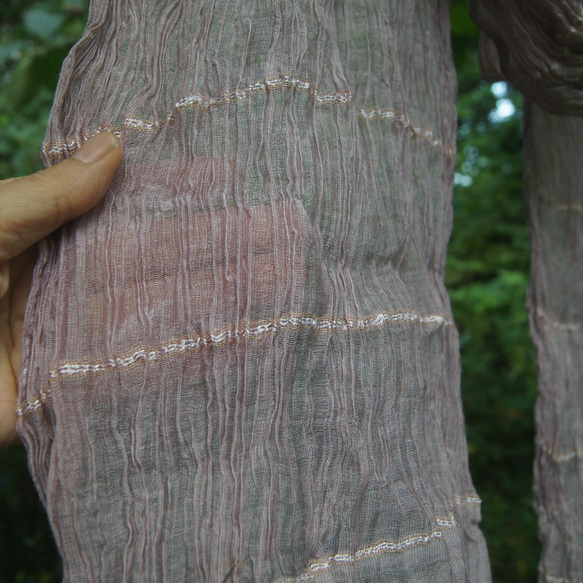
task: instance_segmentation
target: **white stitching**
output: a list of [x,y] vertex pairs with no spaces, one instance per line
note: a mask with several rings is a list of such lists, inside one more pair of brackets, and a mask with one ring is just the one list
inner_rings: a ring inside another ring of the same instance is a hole
[[[443,530],[437,529],[426,535],[418,535],[410,537],[400,541],[385,541],[378,543],[373,546],[362,549],[353,554],[339,554],[324,560],[311,563],[307,571],[296,578],[297,583],[314,579],[314,573],[332,568],[335,564],[348,563],[353,564],[358,561],[376,555],[387,553],[400,552],[411,547],[429,543],[434,540],[442,538],[444,535]],[[454,528],[457,524],[454,515],[446,519],[437,519],[437,524],[443,528]]]
[[560,322],[552,318],[541,308],[534,308],[530,310],[533,314],[533,315],[543,321],[547,325],[554,329],[568,331],[577,331],[581,329],[581,324],[579,323]]
[[545,455],[554,461],[558,463],[564,463],[576,458],[583,459],[583,453],[580,449],[576,449],[563,453],[556,453],[555,450],[548,446],[544,443],[538,440],[537,445],[540,451]]
[[[455,324],[451,318],[441,315],[432,315],[422,316],[412,311],[410,312],[381,312],[368,318],[356,319],[345,318],[325,319],[310,315],[292,314],[274,320],[208,333],[167,343],[157,348],[140,348],[128,356],[109,359],[108,361],[95,363],[65,363],[50,371],[50,377],[54,379],[62,375],[69,375],[97,373],[116,368],[127,368],[140,361],[154,361],[167,355],[200,349],[209,346],[216,346],[250,337],[258,337],[287,328],[309,328],[321,332],[351,332],[381,327],[389,323],[412,323],[449,326]],[[17,416],[21,417],[30,412],[38,410],[50,397],[50,391],[44,388],[35,398],[24,403],[17,408]]]
[[378,118],[390,121],[405,128],[409,128],[415,136],[420,137],[429,142],[434,148],[442,149],[447,157],[455,157],[456,153],[456,148],[452,146],[446,146],[442,140],[435,138],[432,130],[412,124],[410,120],[406,114],[389,108],[380,109],[378,106],[370,109],[358,109],[358,116],[368,120]]
[[482,505],[482,500],[475,496],[470,496],[464,497],[460,496],[456,496],[453,503],[455,506],[476,505]]
[[[124,119],[119,129],[104,124],[100,128],[78,138],[72,138],[60,143],[47,143],[42,146],[42,153],[45,158],[60,156],[75,150],[83,143],[101,131],[108,129],[120,137],[122,129],[148,132],[158,132],[163,126],[174,122],[174,116],[179,110],[195,108],[205,110],[234,101],[241,101],[256,93],[266,93],[270,90],[277,90],[285,87],[298,89],[309,92],[317,103],[324,104],[334,103],[347,104],[352,102],[352,94],[350,90],[328,93],[320,92],[306,80],[289,75],[282,76],[251,84],[243,88],[224,92],[215,98],[203,96],[199,94],[193,94],[182,97],[174,105],[173,109],[166,114],[166,118],[162,120],[144,120],[131,116]],[[433,147],[443,150],[445,155],[449,157],[455,157],[456,151],[455,146],[446,146],[440,139],[436,139],[432,130],[411,124],[406,114],[387,108],[374,107],[369,109],[358,109],[357,115],[365,119],[371,119],[378,118],[388,120],[411,130],[413,135],[428,141]]]
[[447,519],[443,519],[437,518],[437,524],[445,528],[451,528],[455,527],[456,523],[455,517],[452,515],[451,517]]
[[579,203],[564,203],[560,202],[554,197],[550,195],[544,190],[537,187],[535,191],[539,198],[545,202],[557,211],[569,212],[573,212],[583,214],[583,205]]
[[155,350],[140,349],[125,358],[116,358],[100,363],[87,364],[67,363],[60,366],[55,370],[51,371],[51,377],[56,378],[61,375],[99,372],[113,368],[126,368],[141,360],[154,361],[165,355],[199,349],[208,346],[218,346],[230,341],[242,339],[248,337],[257,337],[276,332],[286,328],[311,328],[317,331],[335,331],[348,332],[380,327],[388,323],[417,322],[421,324],[438,324],[449,325],[454,324],[452,320],[443,316],[434,315],[428,316],[420,316],[414,312],[402,312],[400,313],[380,313],[368,318],[360,319],[329,319],[319,318],[307,315],[288,315],[275,320],[268,321],[251,326],[247,324],[236,328],[232,328],[200,335],[165,344]]

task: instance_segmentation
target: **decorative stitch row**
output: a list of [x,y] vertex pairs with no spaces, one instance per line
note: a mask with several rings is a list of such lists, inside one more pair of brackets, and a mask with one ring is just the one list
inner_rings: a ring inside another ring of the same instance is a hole
[[331,332],[335,331],[346,332],[363,330],[380,327],[388,323],[417,322],[423,324],[453,324],[452,320],[439,315],[421,316],[414,312],[403,312],[399,313],[379,313],[372,317],[361,319],[329,319],[319,318],[307,315],[290,315],[251,326],[247,324],[239,327],[226,329],[183,339],[178,342],[172,342],[155,349],[141,349],[124,358],[116,358],[100,363],[67,363],[50,372],[52,378],[56,378],[61,375],[69,375],[100,372],[114,368],[128,368],[140,360],[149,361],[154,361],[170,354],[178,353],[210,346],[219,346],[228,342],[239,340],[249,337],[258,337],[275,333],[282,329],[289,328],[309,328],[321,332]]
[[556,577],[549,575],[545,574],[544,576],[546,581],[549,583],[575,583],[570,580],[562,577]]
[[[427,325],[431,324],[449,326],[455,324],[451,318],[440,315],[421,316],[413,312],[381,312],[371,317],[359,319],[326,319],[309,315],[291,314],[280,318],[251,325],[246,325],[200,335],[165,344],[157,348],[142,348],[125,357],[113,358],[105,362],[91,363],[65,363],[50,372],[50,377],[55,379],[62,375],[90,374],[118,368],[127,368],[140,361],[155,361],[168,355],[177,354],[210,346],[219,346],[231,341],[237,341],[248,337],[255,338],[274,333],[284,328],[309,328],[322,332],[331,332],[335,331],[346,332],[359,331],[380,327],[389,323],[417,323]],[[50,397],[49,389],[44,389],[36,397],[17,408],[17,415],[20,417],[30,412],[37,411]]]
[[579,203],[562,203],[558,202],[556,198],[548,194],[548,193],[539,187],[536,191],[539,197],[539,198],[558,211],[573,212],[583,214],[583,205]]
[[482,505],[482,500],[476,496],[468,496],[464,497],[460,496],[455,496],[453,504],[457,506],[472,505]]
[[[193,107],[205,109],[224,104],[237,100],[241,101],[256,93],[265,93],[270,90],[277,90],[285,87],[298,89],[309,92],[317,103],[341,103],[346,104],[352,102],[352,94],[350,90],[338,92],[321,93],[317,89],[313,87],[311,83],[304,79],[289,75],[282,75],[278,77],[269,79],[248,85],[242,89],[236,89],[220,93],[217,98],[204,97],[198,94],[194,94],[181,98],[175,103],[174,111],[186,107]],[[172,113],[169,113],[167,119],[171,120]]]
[[[158,132],[163,126],[175,122],[174,116],[179,110],[196,108],[206,110],[235,101],[247,100],[251,95],[280,89],[286,87],[307,91],[318,104],[347,104],[352,102],[352,94],[350,90],[326,93],[320,92],[304,79],[289,75],[281,76],[254,83],[242,88],[223,92],[215,98],[194,94],[180,98],[175,104],[173,109],[167,113],[165,119],[143,120],[132,116],[124,119],[120,128],[104,126],[77,139],[73,138],[64,142],[44,144],[42,148],[42,154],[47,158],[64,154],[76,149],[85,141],[100,131],[108,129],[120,137],[122,129],[130,129],[150,133]],[[382,109],[377,106],[370,109],[359,109],[357,115],[365,119],[381,118],[410,129],[413,134],[429,142],[432,146],[442,150],[447,157],[455,157],[456,150],[454,146],[447,146],[440,140],[435,138],[432,130],[411,124],[406,114],[390,109]]]
[[435,138],[433,130],[414,125],[405,113],[388,108],[383,109],[376,107],[370,109],[358,109],[358,116],[368,120],[378,118],[391,121],[391,122],[411,130],[414,136],[419,137],[429,142],[434,148],[441,149],[447,157],[455,158],[457,149],[453,146],[446,146],[442,140]]
[[[103,123],[99,128],[90,132],[84,134],[76,138],[69,138],[67,141],[48,144],[42,144],[41,153],[44,159],[50,159],[55,156],[63,156],[70,155],[79,148],[87,141],[102,131],[109,131],[121,139],[121,129]],[[126,118],[122,124],[122,127],[126,127],[125,122],[132,122],[133,118]],[[129,124],[127,127],[132,127]]]
[[555,450],[551,448],[541,441],[538,441],[537,444],[541,452],[548,457],[554,461],[558,463],[564,463],[576,458],[583,459],[583,453],[580,449],[576,449],[560,454],[555,452]]
[[[134,117],[128,117],[123,120],[120,128],[114,128],[113,132],[120,137],[122,129],[131,129],[148,133],[157,132],[165,125],[173,123],[175,114],[182,109],[197,109],[208,110],[214,107],[227,104],[234,101],[242,101],[257,93],[266,93],[271,90],[276,90],[286,87],[295,88],[309,92],[317,103],[323,104],[330,103],[351,103],[352,95],[350,91],[326,93],[320,92],[304,79],[288,75],[283,75],[278,77],[250,84],[243,88],[222,92],[215,98],[203,96],[199,94],[193,94],[180,98],[174,105],[173,109],[167,113],[165,119],[144,120]],[[61,154],[64,148],[78,147],[82,143],[100,131],[107,128],[103,127],[81,138],[68,140],[63,143],[42,145],[42,154],[48,157]]]
[[565,323],[557,321],[552,318],[541,308],[537,308],[532,310],[534,315],[539,318],[543,321],[549,326],[556,329],[560,330],[573,331],[577,331],[581,329],[581,323]]
[[[315,579],[314,574],[322,571],[331,569],[335,564],[339,564],[346,563],[353,564],[360,560],[370,557],[386,553],[400,552],[415,546],[432,542],[433,540],[442,538],[444,535],[443,530],[437,529],[426,535],[419,535],[413,536],[398,542],[384,541],[373,546],[362,549],[353,554],[338,554],[325,560],[312,563],[306,572],[296,578],[297,583]],[[448,519],[438,519],[437,522],[442,528],[453,528],[457,525],[453,515]]]
[[456,523],[455,517],[452,515],[447,519],[443,519],[437,518],[437,524],[442,527],[447,528],[451,528],[455,527]]
[[28,401],[22,406],[17,407],[16,413],[19,418],[28,413],[31,413],[39,410],[43,407],[45,402],[49,401],[51,399],[50,390],[47,386],[47,388],[41,390],[34,399]]

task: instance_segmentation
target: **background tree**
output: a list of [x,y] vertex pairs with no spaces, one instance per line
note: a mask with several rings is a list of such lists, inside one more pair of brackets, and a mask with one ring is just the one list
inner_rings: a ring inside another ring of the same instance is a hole
[[[484,502],[482,526],[489,545],[495,582],[518,583],[536,581],[539,550],[536,519],[532,506],[532,468],[534,456],[533,405],[536,396],[534,354],[529,338],[525,305],[528,276],[528,234],[522,204],[522,120],[520,96],[503,83],[492,86],[480,81],[477,54],[478,31],[469,18],[464,0],[452,0],[452,39],[459,81],[458,161],[454,196],[455,218],[446,278],[461,339],[462,357],[462,386],[472,473],[476,487]],[[39,151],[62,60],[84,29],[87,0],[3,0],[0,9],[0,179],[32,172],[41,167]],[[25,451],[19,446],[0,453],[0,581],[20,583],[51,583],[61,580],[60,561],[50,533],[50,529],[27,470]]]

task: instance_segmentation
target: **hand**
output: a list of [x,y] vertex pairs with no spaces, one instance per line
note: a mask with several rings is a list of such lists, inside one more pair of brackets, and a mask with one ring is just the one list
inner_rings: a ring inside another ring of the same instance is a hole
[[119,141],[110,132],[102,132],[83,145],[72,157],[55,166],[26,177],[0,181],[0,447],[19,442],[15,429],[17,382],[20,365],[22,332],[25,307],[29,295],[32,272],[36,259],[36,248],[35,243],[65,223],[90,209],[104,196],[119,164],[121,153]]

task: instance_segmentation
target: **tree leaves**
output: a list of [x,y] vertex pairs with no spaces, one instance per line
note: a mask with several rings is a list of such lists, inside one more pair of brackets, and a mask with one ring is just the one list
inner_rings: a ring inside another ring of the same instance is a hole
[[43,8],[39,7],[26,11],[23,19],[26,32],[30,35],[48,43],[56,36],[67,18],[64,14],[52,13]]
[[54,92],[62,63],[72,46],[83,32],[87,5],[86,0],[49,0],[33,3],[22,0],[22,9],[18,12],[15,0],[1,0],[8,3],[2,7],[6,12],[5,24],[0,30],[0,178],[28,174],[42,167],[39,152],[52,102]]

